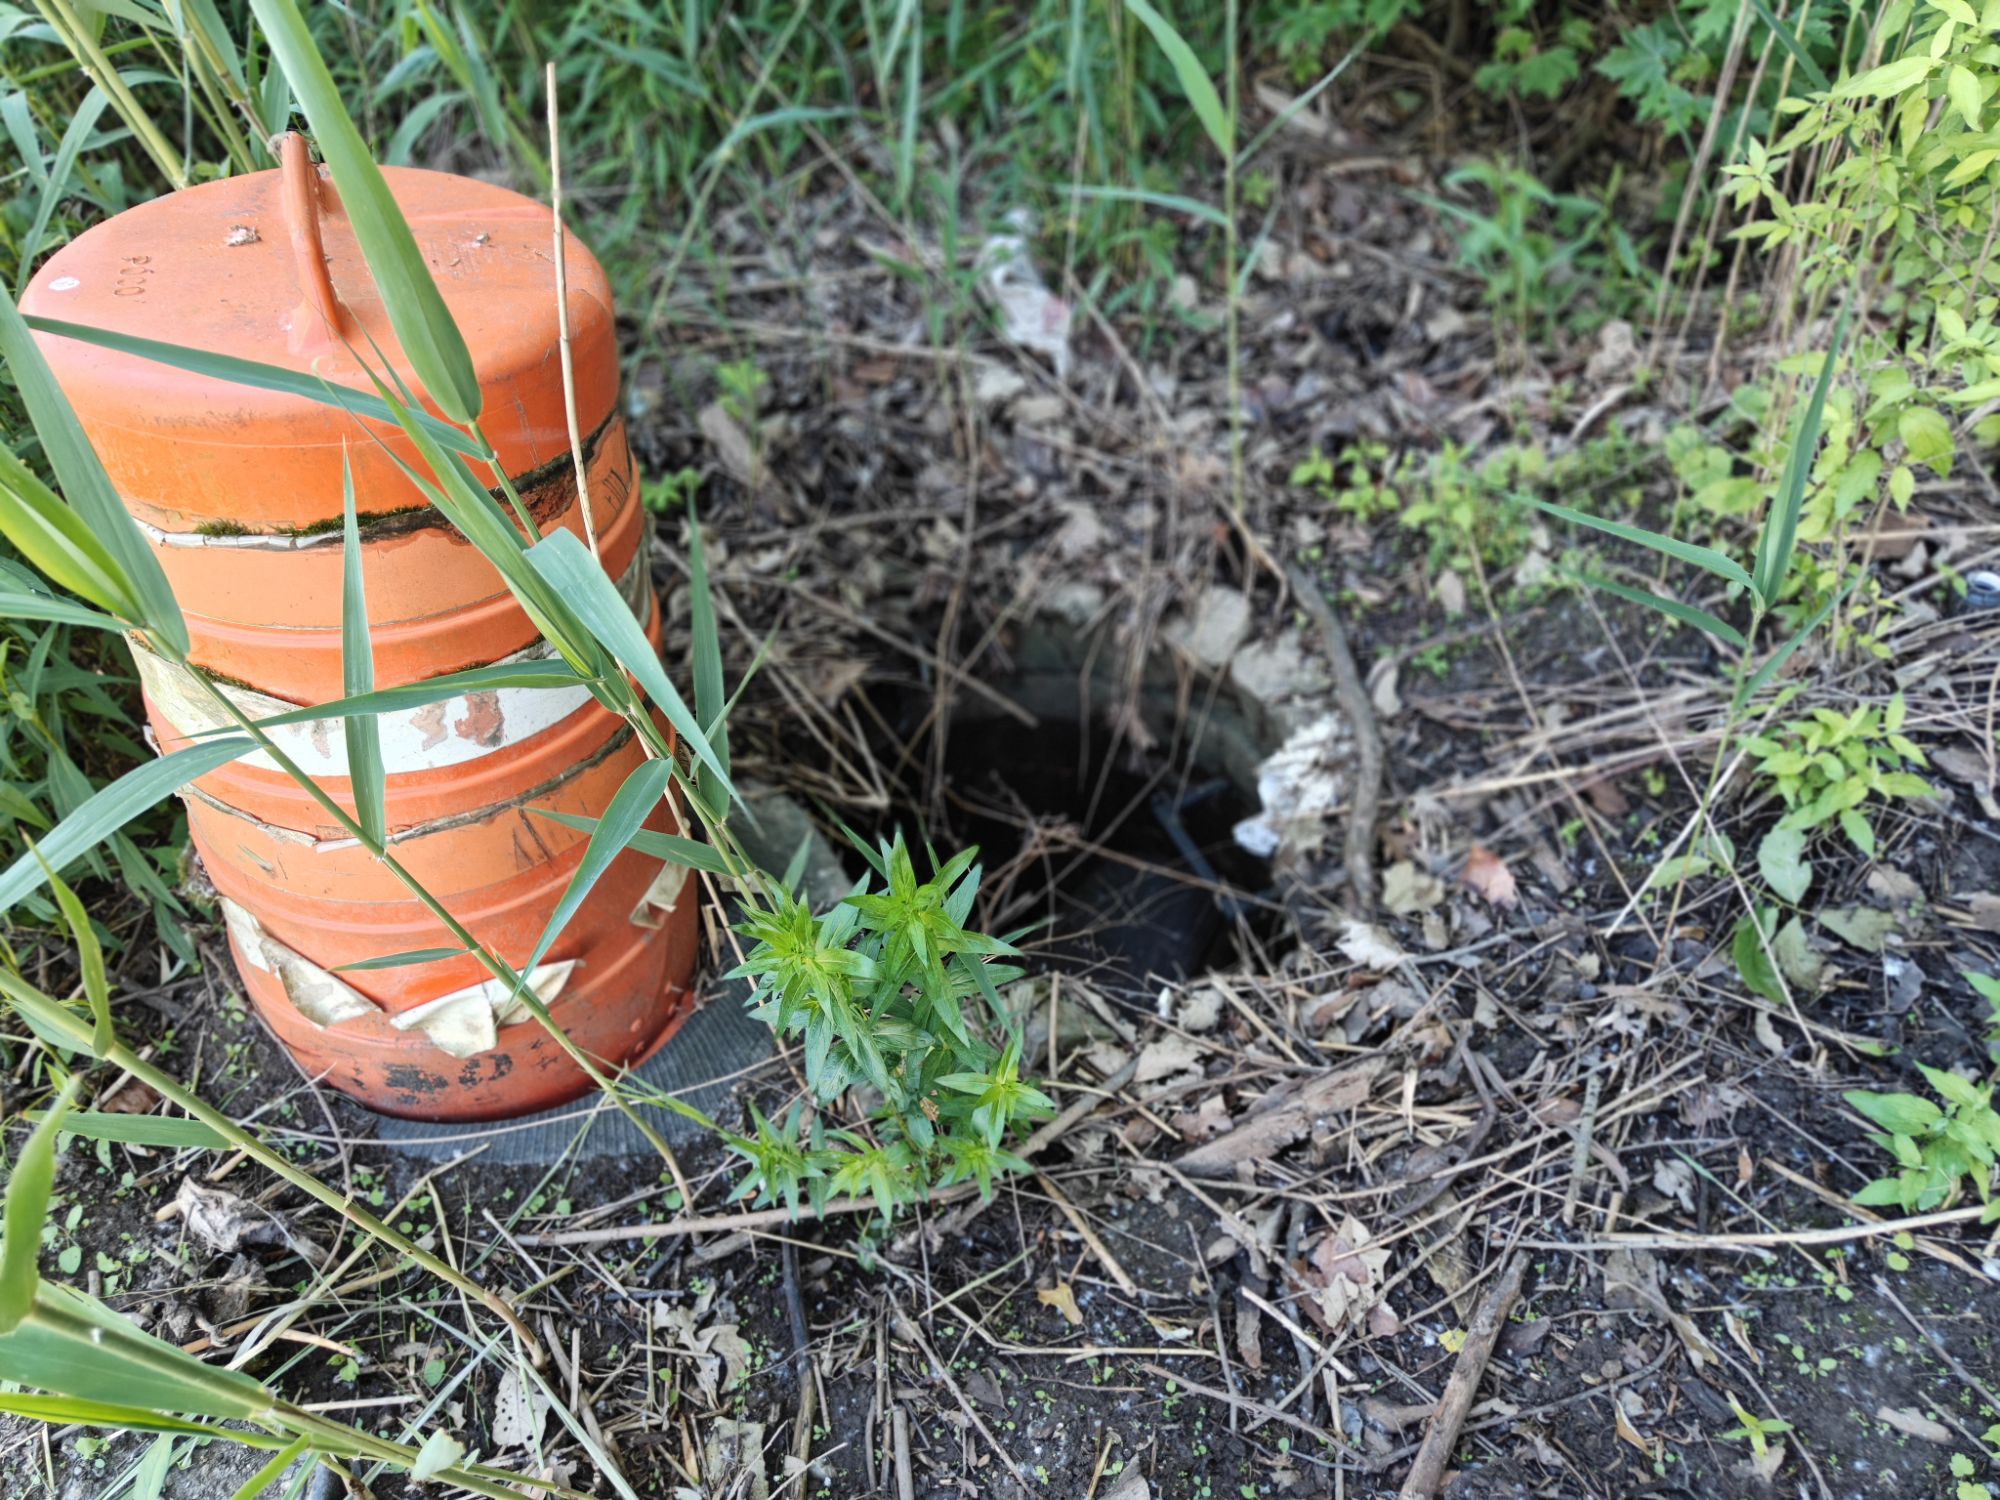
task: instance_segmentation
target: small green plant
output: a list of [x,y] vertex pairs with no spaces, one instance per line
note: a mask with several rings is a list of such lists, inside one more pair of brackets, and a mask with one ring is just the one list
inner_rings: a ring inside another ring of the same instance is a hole
[[[1634,275],[1641,269],[1636,253],[1611,218],[1608,200],[1554,192],[1529,171],[1506,162],[1476,162],[1450,173],[1443,185],[1456,191],[1476,189],[1492,204],[1489,212],[1449,199],[1419,194],[1419,200],[1459,223],[1457,243],[1460,264],[1486,281],[1486,299],[1510,348],[1520,358],[1535,335],[1549,333],[1587,287],[1607,281],[1622,261]],[[1608,239],[1619,253],[1609,258],[1603,253]]]
[[641,490],[642,503],[651,514],[660,515],[691,513],[692,506],[700,486],[700,471],[691,467],[683,468],[643,482]]
[[1554,41],[1544,45],[1527,25],[1518,24],[1534,6],[1526,0],[1514,0],[1496,9],[1515,23],[1505,25],[1495,37],[1491,59],[1475,71],[1474,85],[1492,97],[1556,99],[1581,75],[1580,53],[1592,45],[1594,27],[1589,19],[1579,15],[1565,16],[1557,28]]
[[1899,692],[1884,706],[1862,705],[1845,714],[1822,706],[1770,733],[1747,737],[1742,745],[1757,761],[1757,776],[1777,794],[1789,810],[1772,834],[1806,834],[1835,821],[1859,853],[1872,858],[1877,847],[1870,809],[1885,799],[1934,796],[1931,785],[1906,767],[1927,765],[1923,752],[1902,733],[1906,702]]
[[[1854,1196],[1858,1205],[1899,1207],[1906,1213],[1924,1212],[1957,1202],[1970,1186],[1981,1202],[1993,1205],[1994,1167],[2000,1156],[2000,1114],[1993,1109],[1993,1086],[1980,1087],[1949,1071],[1918,1065],[1941,1104],[1913,1094],[1848,1091],[1844,1096],[1849,1105],[1881,1130],[1869,1138],[1892,1154],[1898,1165],[1897,1173],[1871,1181]],[[2000,1207],[1989,1207],[1985,1220],[2000,1218]]]
[[1413,486],[1418,496],[1403,507],[1401,524],[1424,537],[1427,561],[1435,568],[1447,567],[1467,576],[1494,573],[1513,566],[1527,554],[1533,540],[1534,520],[1515,492],[1514,486],[1538,487],[1549,474],[1547,453],[1534,444],[1505,444],[1475,464],[1464,447],[1447,442],[1425,467]]
[[[1733,680],[1708,781],[1695,816],[1658,862],[1651,886],[1663,885],[1670,870],[1676,911],[1685,879],[1713,862],[1734,870],[1734,849],[1711,815],[1731,742],[1753,703],[1793,653],[1818,631],[1846,595],[1827,597],[1760,665],[1755,662],[1756,645],[1766,619],[1774,616],[1800,552],[1800,522],[1846,329],[1844,316],[1837,324],[1766,504],[1749,569],[1721,550],[1526,497],[1544,511],[1695,565],[1723,582],[1730,596],[1748,598],[1751,616],[1746,630],[1696,605],[1577,571],[1582,582],[1702,630],[1735,653]],[[1777,894],[1796,904],[1812,877],[1804,852],[1808,831],[1835,819],[1863,852],[1873,852],[1873,829],[1860,808],[1872,796],[1928,795],[1930,788],[1902,766],[1922,757],[1900,733],[1903,712],[1899,699],[1887,709],[1844,715],[1816,709],[1794,744],[1783,737],[1755,737],[1746,744],[1775,783],[1782,774],[1789,813],[1759,847],[1759,869]],[[1748,989],[1769,999],[1787,996],[1787,978],[1804,984],[1819,972],[1798,919],[1783,923],[1753,899],[1734,929],[1733,957]],[[1680,462],[1695,462],[1684,443]],[[1783,693],[1766,710],[1774,713],[1784,700]]]
[[1969,972],[1965,972],[1963,976],[1976,993],[1988,1002],[1990,1013],[1986,1020],[1989,1054],[2000,1060],[2000,977]]
[[1747,1441],[1756,1460],[1761,1464],[1774,1453],[1782,1455],[1783,1444],[1774,1445],[1771,1439],[1793,1431],[1792,1424],[1781,1418],[1759,1418],[1744,1408],[1732,1393],[1726,1393],[1726,1399],[1739,1425],[1718,1434],[1723,1441]]
[[769,378],[761,368],[752,361],[746,359],[722,363],[716,367],[717,380],[721,390],[721,404],[724,410],[747,430],[754,433],[758,425],[763,394],[769,383]]
[[[998,961],[1015,953],[1009,944],[965,928],[980,881],[976,849],[962,851],[921,882],[902,835],[872,848],[860,844],[873,875],[824,917],[782,888],[738,929],[756,943],[735,973],[755,980],[749,1003],[779,1034],[802,1038],[806,1081],[815,1111],[809,1125],[796,1105],[779,1127],[757,1114],[755,1137],[728,1140],[750,1167],[733,1195],[797,1207],[802,1189],[816,1211],[834,1194],[873,1197],[884,1218],[936,1188],[970,1180],[990,1196],[994,1176],[1027,1168],[1005,1145],[1018,1126],[1053,1113],[1052,1101],[1020,1078],[1021,1038],[997,991],[1023,971]],[[854,1090],[866,1097],[864,1129],[829,1128],[820,1112]]]
[[1316,445],[1307,459],[1295,466],[1288,479],[1293,487],[1311,490],[1341,513],[1367,524],[1400,511],[1405,501],[1396,479],[1408,471],[1409,459],[1392,466],[1387,444],[1366,440],[1342,447],[1337,458],[1330,458]]

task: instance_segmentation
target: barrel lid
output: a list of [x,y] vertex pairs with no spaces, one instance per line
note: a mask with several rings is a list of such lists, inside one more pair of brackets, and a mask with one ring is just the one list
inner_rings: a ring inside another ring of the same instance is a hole
[[[421,395],[328,176],[306,159],[301,142],[286,153],[294,184],[289,217],[283,170],[264,171],[196,186],[147,202],[94,226],[51,257],[31,281],[21,307],[28,313],[318,374],[329,382],[373,392],[363,361]],[[353,469],[359,511],[378,516],[427,503],[396,461],[416,462],[402,431],[302,397],[248,387],[46,332],[37,338],[118,490],[138,518],[168,532],[278,533],[336,525],[342,511],[343,452]],[[521,479],[566,464],[570,448],[558,339],[550,208],[492,183],[439,172],[388,167],[384,175],[466,341],[483,391],[482,426],[510,476]],[[610,290],[598,261],[571,235],[564,251],[577,412],[585,437],[609,419],[617,396],[617,351]],[[319,257],[294,245],[314,204],[337,337],[304,269]]]

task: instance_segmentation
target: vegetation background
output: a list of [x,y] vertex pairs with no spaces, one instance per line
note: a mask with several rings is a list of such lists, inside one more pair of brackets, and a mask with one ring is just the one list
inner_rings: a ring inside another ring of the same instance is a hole
[[[617,1493],[857,1493],[935,1483],[1113,1496],[1435,1491],[1449,1457],[1477,1494],[1709,1491],[1987,1496],[2000,1455],[1992,1295],[1999,1027],[1992,444],[2000,437],[2000,0],[1453,0],[1134,0],[354,3],[305,7],[299,30],[377,161],[481,175],[548,197],[552,80],[565,212],[610,271],[672,620],[667,662],[713,733],[725,678],[747,684],[715,765],[675,768],[708,831],[677,856],[718,881],[742,876],[724,794],[740,772],[857,824],[880,890],[827,916],[774,881],[742,965],[803,1069],[755,1098],[715,1159],[478,1180],[454,1203],[349,1115],[317,1137],[319,1097],[262,1069],[168,785],[45,880],[32,851],[148,760],[129,657],[46,583],[13,528],[0,551],[0,869],[5,867],[9,1212],[0,1336],[103,1341],[162,1383],[113,1412],[0,1368],[1,1441],[46,1492],[164,1494],[205,1474],[225,1430],[265,1451],[229,1483],[299,1493],[319,1473]],[[1279,847],[1259,926],[1232,904],[1227,1021],[1193,1004],[1209,956],[1089,1020],[1046,989],[1039,1033],[1014,999],[1056,960],[1020,924],[1117,837],[1095,804],[971,806],[963,680],[1018,680],[1034,621],[1069,609],[1100,627],[1111,708],[1075,751],[1080,774],[1195,780],[1192,690],[1154,681],[1168,647],[1241,716],[1260,755],[1305,746],[1337,769],[1338,849]],[[15,298],[47,254],[100,219],[176,187],[274,165],[273,138],[316,112],[260,0],[43,0],[0,6],[0,277]],[[150,1195],[237,1150],[253,1157],[275,1219],[346,1213],[353,1291],[332,1298],[288,1231],[241,1265],[161,1245]],[[1364,1058],[1397,1065],[1260,1153],[1228,1192],[1189,1155]],[[0,409],[8,494],[76,493],[12,345]],[[165,1347],[220,1351],[251,1310],[312,1331],[235,1382]],[[1016,1227],[947,1242],[908,1225],[1000,1183]],[[863,1207],[800,1245],[729,1218],[724,1195],[783,1213]],[[1123,1104],[1075,1150],[1029,1129],[1095,1088]],[[581,609],[575,667],[642,714],[610,640]],[[681,1236],[672,1262],[599,1229],[606,1203]],[[1008,844],[917,867],[901,824]],[[1499,1345],[1494,1404],[1445,1422],[1460,1369],[1475,1388]],[[1054,1085],[1113,1038],[1131,1045],[1076,1097]],[[1303,702],[1336,709],[1354,743],[1313,748]],[[1101,1448],[1101,1386],[1142,1406]],[[910,1396],[867,1373],[893,1343]],[[945,934],[950,975],[906,936]],[[752,1287],[783,1288],[760,1330]]]

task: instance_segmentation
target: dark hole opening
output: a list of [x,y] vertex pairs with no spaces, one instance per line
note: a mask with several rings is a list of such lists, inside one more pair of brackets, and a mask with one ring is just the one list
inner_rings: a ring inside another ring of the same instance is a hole
[[[931,816],[914,817],[906,805],[870,822],[883,834],[900,824],[911,838],[929,837],[942,859],[968,844],[978,844],[984,873],[977,915],[989,931],[1016,937],[1032,972],[1059,970],[1088,978],[1103,992],[1150,1008],[1158,980],[1184,980],[1231,963],[1274,940],[1283,922],[1267,863],[1243,850],[1232,837],[1235,824],[1258,811],[1256,802],[1225,776],[1114,747],[1106,727],[1046,718],[1032,730],[1006,719],[954,721],[947,736],[940,795],[922,799]],[[913,714],[885,713],[886,722],[920,723],[927,700]]]

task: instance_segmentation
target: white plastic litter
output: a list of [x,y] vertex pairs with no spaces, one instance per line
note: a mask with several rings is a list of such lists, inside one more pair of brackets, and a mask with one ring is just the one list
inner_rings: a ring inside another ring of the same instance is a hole
[[1001,313],[1003,333],[1011,344],[1048,357],[1059,380],[1067,378],[1072,311],[1067,302],[1049,290],[1030,257],[1029,242],[1033,219],[1018,209],[1007,217],[1008,231],[990,236],[982,247],[979,264],[983,286]]
[[1319,842],[1332,809],[1339,804],[1343,789],[1341,765],[1345,743],[1344,724],[1337,715],[1327,714],[1295,730],[1257,770],[1261,812],[1236,824],[1233,835],[1240,846],[1263,859],[1274,856],[1282,846],[1293,851],[1309,850]]

